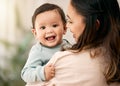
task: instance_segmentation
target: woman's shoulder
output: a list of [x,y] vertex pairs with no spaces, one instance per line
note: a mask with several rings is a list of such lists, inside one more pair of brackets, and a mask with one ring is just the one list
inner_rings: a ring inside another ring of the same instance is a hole
[[66,51],[57,51],[52,57],[48,63],[47,64],[51,63],[53,64],[57,63],[55,62],[59,60],[57,59],[60,59],[64,57],[72,54],[72,52]]
[[[65,59],[69,58],[70,59],[75,59],[73,58],[79,57],[80,60],[81,59],[82,60],[84,56],[85,59],[90,58],[90,55],[88,51],[80,52],[74,52],[70,50],[66,50],[68,51],[60,51],[56,52],[53,56],[54,60],[55,58],[57,62],[58,59]],[[77,59],[78,59],[78,58],[77,58]]]
[[64,51],[59,51],[54,54],[54,55],[58,55],[62,56],[67,55],[80,55],[85,54],[89,54],[91,53],[87,50],[79,52],[72,50],[68,50]]
[[68,51],[59,51],[57,52],[52,56],[58,59],[59,58],[73,54],[72,52]]
[[59,56],[64,55],[62,56],[72,54],[72,52],[68,51],[59,51],[54,54],[55,55],[61,55]]
[[89,51],[75,52],[76,51],[67,50],[65,51],[60,51],[56,52],[53,56],[54,57],[57,59],[59,59],[65,57],[73,57],[71,58],[76,57],[85,57],[89,58],[90,56],[90,55]]

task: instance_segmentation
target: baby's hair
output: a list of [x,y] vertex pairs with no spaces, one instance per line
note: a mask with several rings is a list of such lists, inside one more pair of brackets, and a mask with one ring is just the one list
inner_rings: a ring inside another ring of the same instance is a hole
[[35,28],[35,24],[36,16],[41,13],[48,11],[55,10],[57,10],[61,17],[63,24],[66,24],[66,21],[64,11],[57,5],[49,3],[46,3],[42,5],[37,8],[34,13],[32,17],[32,28],[34,29]]

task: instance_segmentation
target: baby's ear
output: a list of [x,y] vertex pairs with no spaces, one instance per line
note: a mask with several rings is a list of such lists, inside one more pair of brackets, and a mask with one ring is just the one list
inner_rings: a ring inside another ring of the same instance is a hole
[[32,28],[31,31],[33,33],[34,37],[36,37],[36,33],[37,35],[36,30],[37,29]]

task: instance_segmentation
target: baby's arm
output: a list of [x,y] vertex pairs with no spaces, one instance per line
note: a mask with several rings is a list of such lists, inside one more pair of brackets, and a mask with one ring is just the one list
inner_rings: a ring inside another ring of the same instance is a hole
[[31,50],[27,61],[24,67],[21,72],[21,77],[25,82],[30,83],[40,81],[44,81],[45,80],[44,71],[44,66],[42,66],[42,59],[43,61],[42,57],[43,57],[38,49],[35,48],[35,45]]
[[[57,57],[54,57],[54,54],[53,56],[50,60],[44,67],[44,72],[46,80],[45,82],[41,82],[31,83],[29,84],[28,82],[26,86],[54,86],[52,85],[48,85],[52,83],[48,82],[53,78],[54,78],[55,74],[55,69],[54,65],[57,60]],[[52,63],[52,64],[51,65],[51,63]]]

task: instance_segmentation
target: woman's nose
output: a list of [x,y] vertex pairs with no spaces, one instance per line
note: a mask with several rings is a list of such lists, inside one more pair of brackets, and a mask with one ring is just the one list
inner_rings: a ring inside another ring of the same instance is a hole
[[69,26],[68,21],[66,24],[67,29]]

